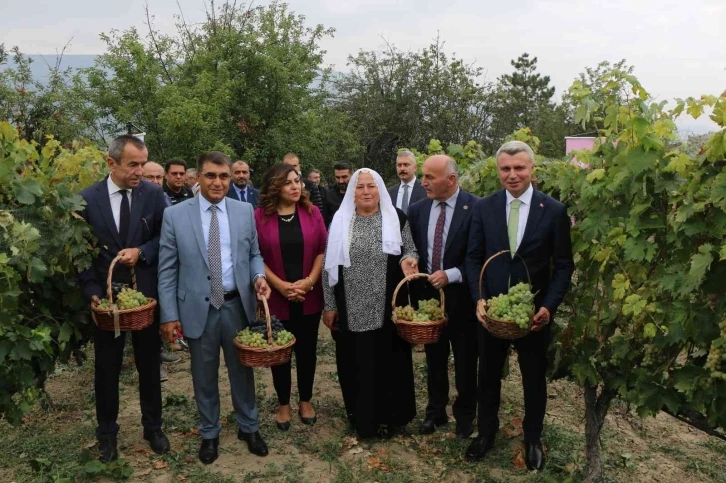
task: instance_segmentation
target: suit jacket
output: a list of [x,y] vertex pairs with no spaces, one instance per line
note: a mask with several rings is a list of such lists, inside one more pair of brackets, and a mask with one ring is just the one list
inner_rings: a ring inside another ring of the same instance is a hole
[[[570,222],[565,205],[538,190],[534,190],[524,235],[516,253],[525,261],[530,274],[535,297],[535,308],[546,307],[553,317],[567,291],[574,268],[570,232]],[[491,256],[500,251],[509,249],[506,213],[506,193],[503,189],[477,202],[473,211],[466,260],[467,276],[473,300],[479,300],[479,277],[484,262]],[[503,254],[492,261],[487,267],[482,284],[482,294],[485,299],[507,292],[509,287],[527,279],[524,265],[519,257]]]
[[[297,212],[303,237],[303,277],[309,276],[316,257],[324,254],[327,240],[327,233],[323,219],[318,208],[312,205],[312,213],[299,207]],[[264,208],[257,208],[254,213],[261,252],[265,263],[270,270],[281,279],[286,281],[285,272],[280,243],[278,217],[276,213],[271,216],[265,216]],[[312,291],[307,294],[302,305],[304,316],[323,311],[322,277],[319,278]],[[275,315],[281,320],[290,320],[289,309],[290,302],[279,292],[273,289],[269,302],[270,313]]]
[[310,200],[313,204],[313,205],[317,206],[321,213],[322,214],[325,210],[323,203],[322,195],[320,189],[317,184],[314,183],[306,178],[302,178],[303,183],[305,188],[308,192]]
[[[180,320],[185,337],[199,338],[204,331],[210,306],[211,280],[207,251],[202,226],[199,198],[194,198],[168,208],[164,213],[159,248],[158,288],[162,323]],[[251,204],[227,198],[226,203],[230,232],[235,281],[248,321],[254,320],[256,298],[252,285],[255,274],[264,274],[264,264],[260,253]]]
[[[106,176],[102,181],[79,192],[87,204],[81,215],[92,228],[94,234],[98,240],[99,253],[90,267],[78,273],[77,278],[89,303],[92,296],[106,297],[108,270],[111,262],[122,248],[138,248],[143,251],[146,261],[139,261],[134,268],[136,273],[138,290],[148,297],[157,298],[157,267],[159,240],[163,213],[167,203],[162,188],[143,180],[132,192],[129,232],[127,240],[121,240],[114,220],[110,202]],[[118,263],[114,268],[114,281],[130,284],[130,270]]]
[[[259,190],[248,185],[247,190],[247,198],[246,202],[251,204],[253,208],[256,208],[259,196]],[[231,182],[228,190],[227,197],[238,201],[241,201],[237,194],[237,192]]]
[[[427,192],[423,187],[418,179],[416,179],[412,190],[409,196],[409,208],[414,203],[420,200],[427,198]],[[396,202],[398,194],[398,191],[401,185],[400,181],[396,184],[388,187],[387,189],[390,195],[393,204],[396,206]]]
[[[458,320],[462,322],[471,321],[474,315],[474,303],[470,294],[465,263],[470,227],[474,204],[480,199],[476,196],[460,189],[452,216],[449,230],[442,256],[443,269],[458,268],[462,275],[462,283],[448,284],[444,289],[446,300],[446,311],[451,324],[456,324]],[[433,199],[426,198],[409,206],[409,221],[413,237],[419,256],[419,269],[424,272],[428,265],[428,226],[430,214],[433,206]]]

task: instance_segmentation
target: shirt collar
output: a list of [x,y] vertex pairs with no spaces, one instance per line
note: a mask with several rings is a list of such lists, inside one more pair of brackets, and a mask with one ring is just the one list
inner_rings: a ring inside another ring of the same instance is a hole
[[441,203],[445,203],[447,206],[452,207],[452,208],[456,206],[456,202],[458,198],[458,195],[460,191],[460,187],[459,189],[458,186],[456,191],[451,197],[446,200],[442,201],[436,200],[434,204],[434,207],[438,207]]
[[402,186],[407,185],[411,188],[413,188],[415,184],[416,180],[415,176],[410,182],[406,183],[404,183],[401,179],[400,187],[404,187]]
[[238,185],[233,184],[233,186],[237,192],[238,193],[246,193],[247,189],[247,186],[241,189],[236,186]]
[[[213,204],[204,197],[200,193],[199,201],[202,212],[209,210],[212,205]],[[226,211],[226,197],[216,204],[217,208],[220,212],[225,213]]]
[[[531,202],[533,194],[533,187],[531,184],[528,188],[518,199],[523,203],[529,206]],[[506,203],[508,207],[515,198],[510,194],[510,192],[505,190],[506,196]]]
[[[111,176],[110,173],[107,179],[107,186],[109,194],[110,195],[112,195],[122,190],[123,188],[118,187],[113,181]],[[128,190],[126,191],[130,191],[132,190]]]

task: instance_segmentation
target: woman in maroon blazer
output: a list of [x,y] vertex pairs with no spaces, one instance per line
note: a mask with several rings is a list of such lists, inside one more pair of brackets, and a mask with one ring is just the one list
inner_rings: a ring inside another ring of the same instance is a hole
[[[316,419],[311,401],[316,364],[316,354],[319,324],[323,307],[323,293],[320,279],[327,234],[323,219],[318,208],[312,204],[299,176],[292,166],[277,163],[266,172],[260,192],[258,204],[255,214],[260,249],[265,262],[266,277],[273,290],[269,302],[270,310],[296,338],[294,349],[296,360],[299,397],[299,416],[304,424],[313,424]],[[289,429],[291,417],[290,399],[291,385],[291,362],[272,368],[273,382],[278,397],[279,407],[275,418],[278,428],[284,431]]]

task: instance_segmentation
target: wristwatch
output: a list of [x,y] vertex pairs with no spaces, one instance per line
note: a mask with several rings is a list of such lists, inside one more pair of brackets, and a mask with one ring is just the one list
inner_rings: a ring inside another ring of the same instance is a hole
[[138,249],[139,251],[138,257],[140,261],[146,263],[146,258],[144,252],[140,249]]
[[257,280],[258,278],[262,278],[266,280],[266,276],[263,274],[259,273],[254,276],[252,283],[254,284]]

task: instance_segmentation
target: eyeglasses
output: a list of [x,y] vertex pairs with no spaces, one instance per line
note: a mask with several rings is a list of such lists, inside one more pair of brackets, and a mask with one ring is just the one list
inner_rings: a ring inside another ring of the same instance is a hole
[[152,180],[163,180],[164,176],[162,175],[156,175],[158,176],[150,175],[144,175],[144,178],[151,181]]
[[209,172],[201,174],[208,180],[213,181],[217,179],[218,178],[222,181],[226,181],[230,179],[231,175],[228,173],[217,174],[215,173],[214,173]]

